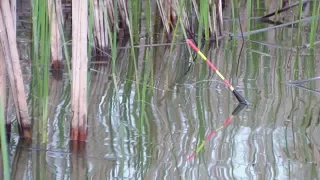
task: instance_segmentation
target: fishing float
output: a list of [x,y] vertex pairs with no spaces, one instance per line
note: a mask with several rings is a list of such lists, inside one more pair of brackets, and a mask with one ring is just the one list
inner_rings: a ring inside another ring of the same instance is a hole
[[209,66],[223,81],[227,86],[233,93],[239,102],[239,103],[247,105],[247,102],[245,98],[230,84],[228,80],[224,78],[224,77],[215,66],[211,63],[209,59],[206,58],[206,57],[190,39],[187,39],[187,42],[192,49],[196,51],[198,55],[200,55],[201,58],[204,59]]

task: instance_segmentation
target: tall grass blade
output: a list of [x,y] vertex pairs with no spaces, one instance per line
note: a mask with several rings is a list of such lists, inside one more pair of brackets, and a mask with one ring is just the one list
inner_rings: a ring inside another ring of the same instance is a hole
[[1,153],[3,166],[3,170],[4,180],[9,180],[10,178],[9,164],[9,160],[7,141],[6,137],[5,124],[4,109],[2,105],[1,96],[0,99],[0,127],[1,145]]

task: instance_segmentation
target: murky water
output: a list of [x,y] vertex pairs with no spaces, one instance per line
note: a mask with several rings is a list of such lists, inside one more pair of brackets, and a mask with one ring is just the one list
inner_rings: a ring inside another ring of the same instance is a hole
[[[226,86],[193,51],[191,56],[186,45],[177,45],[171,55],[169,46],[137,48],[137,71],[134,66],[134,60],[129,50],[119,50],[115,85],[112,77],[110,64],[96,64],[90,68],[91,76],[88,113],[89,135],[86,143],[77,143],[69,141],[70,99],[70,83],[66,74],[60,79],[50,77],[50,96],[48,130],[48,141],[45,145],[39,140],[38,133],[35,127],[33,142],[19,141],[16,131],[11,134],[10,151],[11,175],[12,179],[123,179],[217,179],[320,179],[319,167],[320,163],[320,133],[319,118],[320,110],[318,93],[310,91],[320,89],[320,80],[313,81],[303,84],[304,89],[286,85],[290,81],[310,78],[319,76],[320,50],[316,49],[312,51],[296,44],[297,29],[285,27],[256,34],[251,36],[252,41],[246,41],[239,57],[242,40],[224,42],[218,47],[202,46],[202,51],[239,92],[247,98],[249,105],[232,119],[231,123],[213,135],[195,157],[187,161],[186,160],[199,146],[209,133],[221,126],[238,104],[237,100]],[[30,60],[22,60],[26,82],[30,82]],[[302,45],[307,44],[309,36],[307,27],[302,33]],[[272,26],[254,21],[253,27],[259,28]],[[29,99],[38,98],[36,94],[29,93]],[[35,124],[42,118],[32,117]],[[143,81],[147,77],[148,83],[144,86]],[[144,59],[146,52],[149,58]],[[26,83],[27,91],[30,86]],[[142,37],[141,44],[145,43]]]

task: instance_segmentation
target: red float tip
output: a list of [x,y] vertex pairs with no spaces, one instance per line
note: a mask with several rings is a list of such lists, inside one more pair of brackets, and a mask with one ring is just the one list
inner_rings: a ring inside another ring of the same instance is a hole
[[187,39],[187,42],[197,53],[199,50],[196,45],[191,41],[193,40]]
[[196,156],[196,152],[193,153],[193,154],[188,157],[185,161],[189,161],[190,160]]

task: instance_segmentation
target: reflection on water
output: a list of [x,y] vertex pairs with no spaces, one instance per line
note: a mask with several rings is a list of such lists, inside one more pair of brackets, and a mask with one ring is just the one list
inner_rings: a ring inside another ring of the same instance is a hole
[[[16,141],[15,134],[10,147],[13,179],[33,178],[48,179],[84,179],[88,178],[101,179],[120,177],[126,178],[171,179],[190,177],[190,179],[227,179],[240,178],[293,179],[314,178],[318,176],[319,151],[320,143],[317,138],[320,132],[318,123],[319,109],[318,94],[285,85],[289,80],[313,77],[317,75],[318,59],[316,54],[298,54],[282,49],[271,48],[259,45],[247,44],[249,46],[243,52],[237,78],[237,58],[235,54],[236,48],[225,48],[209,49],[206,53],[237,89],[246,96],[250,104],[234,118],[231,124],[215,134],[191,161],[184,160],[193,153],[204,138],[213,130],[219,128],[237,105],[237,101],[219,78],[199,59],[190,65],[191,58],[186,51],[186,46],[179,46],[173,55],[169,57],[169,48],[162,47],[142,50],[140,51],[153,51],[154,57],[141,64],[141,78],[143,73],[148,73],[152,82],[147,85],[143,112],[141,110],[142,103],[140,99],[143,84],[134,80],[134,68],[128,63],[120,62],[117,79],[119,91],[115,92],[115,86],[110,75],[110,68],[106,65],[96,65],[91,68],[91,84],[89,114],[89,136],[86,144],[76,144],[68,140],[69,128],[69,94],[70,85],[66,77],[61,80],[52,78],[50,96],[49,142],[45,145],[37,141],[36,131],[33,142]],[[319,85],[318,80],[305,85],[316,90]],[[129,57],[122,57],[123,61],[128,62]],[[144,119],[141,123],[141,112],[144,113]],[[257,54],[253,50],[263,52]],[[127,52],[121,52],[126,56]]]
[[[13,132],[10,147],[11,179],[109,179],[118,178],[139,179],[143,177],[147,179],[312,179],[320,178],[319,171],[320,156],[319,95],[306,90],[286,85],[290,80],[311,78],[319,75],[319,50],[311,51],[304,49],[288,48],[295,47],[291,35],[297,33],[297,29],[283,28],[254,35],[250,38],[258,42],[246,42],[238,66],[238,57],[241,47],[241,42],[223,44],[218,48],[204,46],[202,50],[228,80],[247,98],[249,105],[235,117],[229,125],[216,133],[193,159],[185,161],[198,147],[203,139],[213,130],[221,126],[237,105],[237,101],[225,85],[207,66],[203,61],[194,54],[190,56],[186,45],[177,46],[170,55],[170,47],[137,48],[137,73],[129,50],[120,50],[115,77],[117,84],[114,83],[110,64],[91,66],[89,112],[89,134],[87,143],[69,142],[70,96],[70,83],[66,74],[63,74],[62,79],[51,77],[48,135],[48,143],[42,145],[35,126],[32,142],[22,140],[18,141],[17,134]],[[320,82],[317,80],[303,84],[305,87],[316,90],[320,88]],[[304,32],[302,36],[302,43],[307,41],[308,33]],[[30,82],[30,76],[26,70],[25,80]],[[38,97],[34,94],[29,94],[30,99]],[[38,122],[39,118],[33,117],[33,122]],[[23,67],[28,69],[28,63]],[[256,24],[259,28],[264,25]]]

